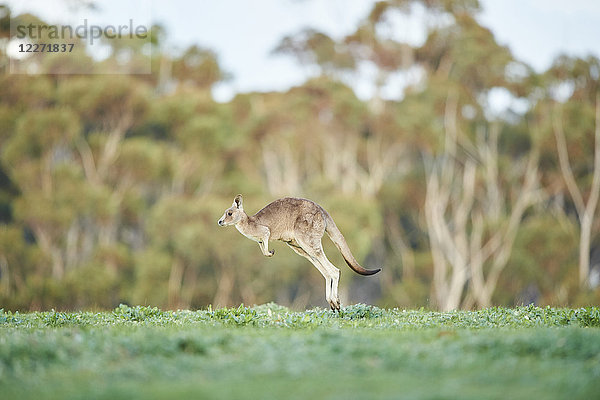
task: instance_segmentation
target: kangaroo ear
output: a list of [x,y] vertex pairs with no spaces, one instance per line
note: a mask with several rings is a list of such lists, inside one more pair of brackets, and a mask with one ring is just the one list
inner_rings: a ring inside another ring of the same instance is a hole
[[243,208],[242,201],[242,196],[243,195],[239,194],[235,197],[233,205],[239,209],[241,209]]

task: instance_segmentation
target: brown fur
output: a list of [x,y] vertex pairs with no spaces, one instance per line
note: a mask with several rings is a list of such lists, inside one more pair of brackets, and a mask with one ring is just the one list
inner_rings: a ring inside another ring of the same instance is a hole
[[381,269],[368,270],[360,266],[352,254],[345,239],[326,210],[314,202],[306,199],[296,198],[284,198],[273,201],[252,216],[248,216],[243,209],[242,196],[238,194],[230,208],[226,210],[223,216],[218,222],[220,226],[234,225],[245,236],[257,242],[264,255],[269,257],[274,255],[274,250],[268,251],[268,241],[273,240],[279,240],[284,242],[298,254],[308,259],[324,275],[326,282],[326,297],[332,309],[339,310],[340,306],[338,291],[338,286],[340,271],[328,260],[323,251],[321,241],[322,236],[326,232],[342,254],[348,266],[361,275],[373,275]]

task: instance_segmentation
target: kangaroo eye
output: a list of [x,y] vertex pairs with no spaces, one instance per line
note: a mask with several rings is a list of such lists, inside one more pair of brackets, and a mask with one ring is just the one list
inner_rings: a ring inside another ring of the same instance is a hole
[[232,212],[230,210],[227,214],[228,216],[232,216]]

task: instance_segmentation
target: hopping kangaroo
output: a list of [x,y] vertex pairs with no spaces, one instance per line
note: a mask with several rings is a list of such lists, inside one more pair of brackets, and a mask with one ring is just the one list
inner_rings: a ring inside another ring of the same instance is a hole
[[369,270],[364,268],[356,261],[349,248],[345,239],[328,212],[316,203],[306,199],[294,198],[284,198],[273,201],[259,211],[253,216],[249,216],[244,212],[241,195],[237,195],[231,207],[227,209],[217,224],[221,226],[235,225],[239,232],[258,243],[261,250],[265,256],[270,257],[274,255],[274,250],[269,250],[268,246],[269,240],[280,240],[284,242],[293,250],[310,261],[324,277],[326,282],[326,299],[332,310],[340,310],[340,303],[338,292],[338,286],[340,271],[327,258],[323,250],[321,241],[322,237],[326,232],[339,250],[350,268],[362,275],[372,275],[380,271],[380,269]]

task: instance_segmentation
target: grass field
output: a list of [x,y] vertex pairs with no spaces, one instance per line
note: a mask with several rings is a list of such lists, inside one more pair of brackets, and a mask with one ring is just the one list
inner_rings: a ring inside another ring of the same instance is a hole
[[573,310],[527,306],[513,309],[494,308],[473,312],[446,312],[388,310],[362,305],[346,306],[338,315],[323,309],[294,312],[273,303],[256,307],[191,311],[162,311],[155,308],[121,306],[111,312],[97,313],[90,312],[68,313],[54,312],[20,313],[0,312],[0,399],[9,399],[347,399],[600,399],[600,309],[596,307]]

